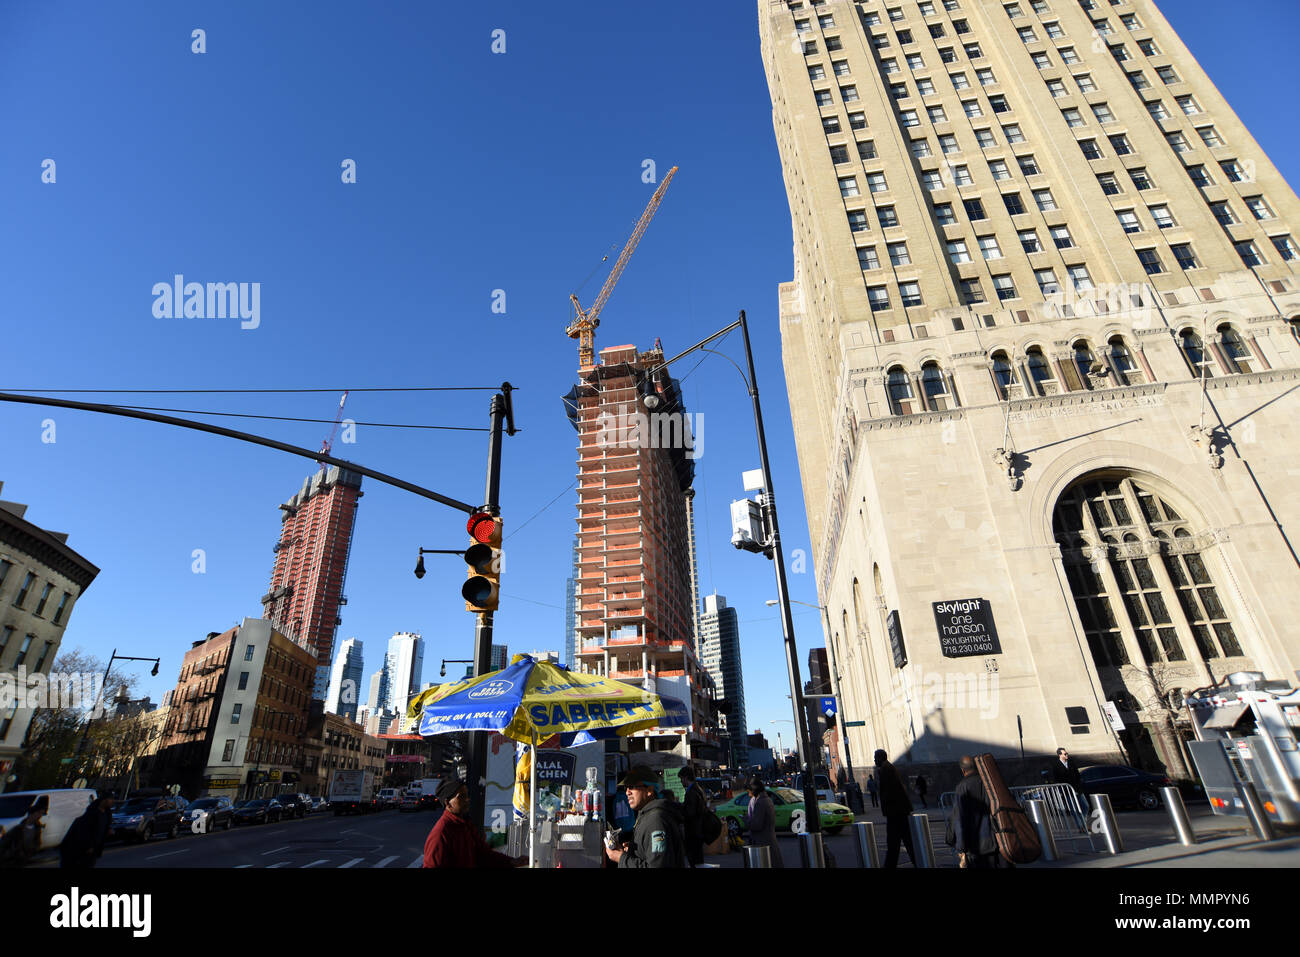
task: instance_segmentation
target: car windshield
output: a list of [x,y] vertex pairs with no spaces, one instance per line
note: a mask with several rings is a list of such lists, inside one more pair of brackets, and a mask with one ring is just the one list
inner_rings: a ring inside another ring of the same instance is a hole
[[136,799],[125,802],[118,810],[118,813],[125,814],[136,814],[148,812],[155,810],[157,803],[157,799]]
[[778,787],[771,787],[767,789],[773,796],[781,799],[781,803],[802,803],[803,800],[802,795],[790,788]]
[[196,809],[209,809],[217,807],[219,803],[218,799],[210,798],[203,799],[199,799],[191,804],[191,808]]
[[246,802],[243,806],[247,808],[254,808],[266,806],[271,802],[265,799],[261,799],[259,800],[254,800]]
[[0,797],[0,818],[17,818],[25,816],[30,806],[37,796],[33,795],[7,795]]

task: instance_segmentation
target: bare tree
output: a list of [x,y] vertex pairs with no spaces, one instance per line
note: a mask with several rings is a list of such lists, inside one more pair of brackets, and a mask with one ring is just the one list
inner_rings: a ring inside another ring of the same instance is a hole
[[1183,704],[1185,689],[1189,683],[1195,683],[1195,677],[1183,663],[1159,661],[1143,667],[1126,670],[1125,683],[1142,711],[1154,718],[1158,737],[1165,743],[1165,754],[1176,757],[1178,764],[1175,776],[1194,780],[1195,774],[1185,749],[1182,731],[1188,721]]

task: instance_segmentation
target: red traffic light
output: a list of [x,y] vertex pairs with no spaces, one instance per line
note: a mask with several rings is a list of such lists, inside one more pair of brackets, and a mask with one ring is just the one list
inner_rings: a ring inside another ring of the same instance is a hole
[[475,541],[486,544],[494,543],[494,539],[499,540],[499,522],[494,516],[485,512],[477,512],[468,519],[466,527],[468,533]]

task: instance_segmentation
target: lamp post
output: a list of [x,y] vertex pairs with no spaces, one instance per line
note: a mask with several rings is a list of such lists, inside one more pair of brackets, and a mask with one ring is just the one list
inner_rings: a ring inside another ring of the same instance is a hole
[[468,659],[442,659],[439,673],[441,678],[446,676],[446,664],[450,663],[455,664],[467,664],[474,665],[476,661]]
[[[846,771],[850,781],[854,781],[855,774],[851,758],[850,747],[844,717],[844,699],[841,692],[839,671],[834,640],[830,625],[829,612],[827,606],[790,599],[790,602],[821,610],[825,619],[825,631],[830,663],[832,683],[832,692],[837,704],[836,722],[839,738],[843,745]],[[764,603],[770,607],[777,604],[775,599],[769,599]]]
[[[96,703],[86,722],[77,752],[79,756],[84,753],[91,724],[99,715],[103,705],[104,692],[112,665],[115,660],[131,661],[154,661],[154,666],[151,672],[151,676],[157,676],[160,664],[160,658],[122,656],[116,655],[116,649],[113,649],[97,694]],[[68,781],[71,782],[71,775],[78,773],[70,768]]]
[[[646,373],[647,382],[651,382],[654,374],[686,355],[700,349],[737,328],[742,331],[748,374],[737,366],[752,402],[762,476],[764,497],[763,511],[768,538],[763,549],[774,561],[778,601],[781,608],[782,629],[788,677],[792,699],[797,701],[802,692],[802,685],[777,514],[773,481],[768,454],[752,350],[745,311],[741,310],[737,320]],[[819,833],[822,827],[812,767],[805,763],[803,796],[807,815],[807,828],[810,833]],[[797,736],[805,762],[809,761],[812,751],[803,709],[796,707],[794,711]]]

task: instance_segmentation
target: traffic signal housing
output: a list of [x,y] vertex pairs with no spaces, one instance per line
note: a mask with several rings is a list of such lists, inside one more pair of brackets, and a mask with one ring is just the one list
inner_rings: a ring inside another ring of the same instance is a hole
[[467,565],[467,578],[462,588],[462,595],[466,603],[466,610],[477,613],[492,612],[498,608],[501,564],[502,523],[499,517],[480,510],[469,517],[466,528],[473,542],[463,555]]

